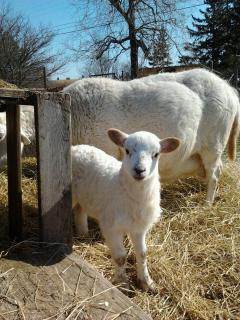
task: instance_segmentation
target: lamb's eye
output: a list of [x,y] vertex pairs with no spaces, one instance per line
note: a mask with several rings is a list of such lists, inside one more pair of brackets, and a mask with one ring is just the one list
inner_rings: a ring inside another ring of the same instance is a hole
[[159,153],[155,153],[154,156],[154,158],[157,158],[159,155]]
[[127,155],[129,154],[129,150],[127,149],[125,150]]

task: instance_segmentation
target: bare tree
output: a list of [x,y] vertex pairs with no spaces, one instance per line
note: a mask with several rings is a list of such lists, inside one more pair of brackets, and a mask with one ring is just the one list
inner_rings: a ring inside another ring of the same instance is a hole
[[[130,50],[131,74],[131,78],[137,78],[139,49],[143,52],[144,56],[147,58],[149,54],[149,50],[153,43],[158,39],[161,32],[161,27],[163,22],[168,32],[172,26],[176,27],[179,23],[180,16],[177,12],[176,7],[177,0],[89,0],[85,1],[75,0],[74,3],[78,11],[83,13],[79,21],[78,28],[81,26],[80,30],[86,33],[88,31],[90,35],[88,43],[88,51],[91,46],[95,48],[97,53],[96,58],[100,58],[105,52],[110,52],[114,61],[123,53]],[[80,41],[77,47],[74,48],[77,53],[84,51],[84,44]],[[95,33],[97,27],[99,30],[97,40],[91,33],[93,29]]]
[[47,78],[64,66],[64,61],[60,61],[59,54],[54,54],[50,53],[49,48],[55,35],[46,27],[40,26],[35,30],[23,16],[19,15],[14,15],[9,6],[2,6],[0,9],[0,77],[7,81],[15,83],[20,86],[26,85],[34,80],[38,80],[43,77],[43,67],[47,68],[46,69]]
[[[99,49],[96,47],[94,48],[92,48],[92,49],[87,56],[84,70],[84,75],[103,74],[110,73],[113,65],[110,60],[107,52],[105,52],[100,56],[102,57],[97,57],[98,53],[97,50]],[[94,44],[97,40],[97,34],[94,34],[94,39],[95,37]]]

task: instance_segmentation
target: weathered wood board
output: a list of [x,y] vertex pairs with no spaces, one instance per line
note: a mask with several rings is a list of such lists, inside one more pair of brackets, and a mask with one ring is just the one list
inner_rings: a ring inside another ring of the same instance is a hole
[[72,230],[71,207],[71,157],[70,152],[71,144],[70,121],[70,96],[57,93],[42,93],[37,95],[37,101],[35,105],[36,123],[36,133],[39,175],[38,173],[39,189],[39,206],[41,215],[40,218],[41,236],[43,241],[48,242],[67,243],[71,249],[72,243]]
[[83,319],[86,320],[101,320],[99,319],[112,320],[116,319],[123,320],[149,320],[152,318],[146,314],[126,296],[105,279],[91,266],[76,254],[64,255],[61,247],[53,246],[47,249],[23,244],[20,247],[17,254],[13,252],[4,258],[0,258],[0,319],[15,320],[13,319],[38,320],[57,320]]
[[10,103],[9,102],[6,114],[7,126],[7,148],[8,166],[7,170],[8,174],[8,197],[9,219],[9,234],[11,238],[20,239],[22,235],[22,198],[21,175],[21,148],[20,125],[20,106]]
[[[32,92],[28,90],[8,88],[0,88],[0,97],[3,98],[7,98],[16,100],[17,99],[21,100],[21,102],[23,102],[22,100],[26,100],[31,97],[33,93]],[[21,104],[20,102],[19,100],[19,104]]]

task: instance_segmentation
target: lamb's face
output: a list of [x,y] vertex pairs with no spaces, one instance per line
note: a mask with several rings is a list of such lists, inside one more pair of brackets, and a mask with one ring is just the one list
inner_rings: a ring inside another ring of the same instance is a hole
[[160,153],[165,153],[173,151],[178,147],[180,141],[176,138],[168,138],[161,140],[155,135],[149,132],[142,131],[138,132],[128,135],[116,129],[109,129],[108,134],[110,138],[115,144],[124,149],[123,167],[125,171],[132,177],[136,180],[144,180],[152,176],[158,168],[158,164],[159,158]]
[[2,124],[0,124],[0,142],[4,140],[6,136],[6,126]]
[[142,180],[146,179],[152,175],[158,167],[158,163],[160,151],[160,141],[158,137],[148,132],[136,132],[136,133],[129,135],[123,144],[124,149],[125,153],[123,160],[123,166],[125,170],[130,175],[137,180]]

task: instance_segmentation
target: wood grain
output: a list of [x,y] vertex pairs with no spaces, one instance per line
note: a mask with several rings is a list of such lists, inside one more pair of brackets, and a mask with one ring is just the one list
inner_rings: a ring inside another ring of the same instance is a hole
[[3,315],[3,319],[14,320],[14,319],[37,320],[49,319],[56,320],[76,319],[89,320],[101,320],[99,319],[111,320],[115,319],[122,320],[151,320],[152,318],[143,311],[126,296],[115,287],[90,265],[78,255],[74,253],[66,256],[60,247],[56,246],[41,248],[33,244],[32,250],[28,244],[23,244],[16,250],[19,250],[20,255],[12,251],[9,256],[1,259],[0,270],[0,274],[5,276],[0,277],[0,315]]
[[39,184],[39,202],[41,230],[41,237],[43,241],[48,242],[67,243],[70,249],[72,245],[72,228],[71,205],[71,158],[70,151],[71,145],[70,122],[70,96],[56,93],[39,93],[37,96],[36,119],[36,130],[37,142],[38,164],[39,172],[38,176]]

